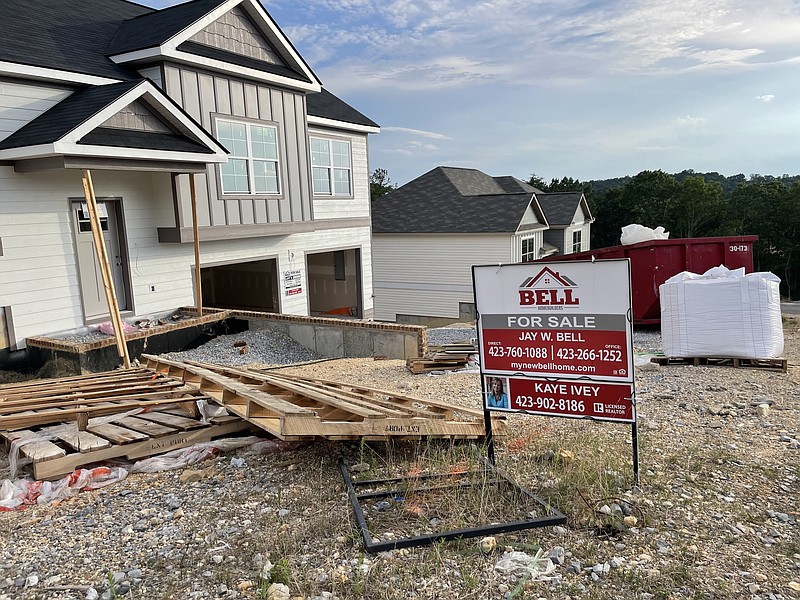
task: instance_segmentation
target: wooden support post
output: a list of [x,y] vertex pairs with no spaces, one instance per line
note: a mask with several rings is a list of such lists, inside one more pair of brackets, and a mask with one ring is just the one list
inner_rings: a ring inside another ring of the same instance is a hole
[[83,170],[83,185],[89,213],[94,244],[101,274],[111,321],[114,328],[118,353],[122,360],[124,368],[129,369],[131,365],[126,343],[118,304],[116,296],[105,244],[97,211],[96,199],[90,171]]
[[199,318],[203,316],[203,306],[202,295],[200,261],[199,232],[198,227],[197,204],[195,178],[194,174],[189,174],[190,180],[190,189],[192,216],[195,263],[195,304]]

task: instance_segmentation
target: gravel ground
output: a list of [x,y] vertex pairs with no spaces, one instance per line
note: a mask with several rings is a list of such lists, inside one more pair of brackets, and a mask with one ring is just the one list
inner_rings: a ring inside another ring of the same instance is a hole
[[[352,442],[319,442],[270,454],[234,453],[183,470],[134,475],[103,490],[82,493],[69,501],[0,515],[0,599],[44,600],[124,597],[141,599],[234,598],[301,598],[308,600],[363,598],[554,598],[740,598],[782,600],[800,596],[800,320],[786,324],[787,374],[754,369],[679,366],[637,369],[641,486],[632,488],[628,427],[618,425],[514,415],[509,420],[511,434],[497,445],[498,462],[523,485],[552,500],[570,518],[565,526],[496,536],[497,548],[471,540],[365,556],[335,462],[340,454],[353,466],[368,456],[389,456],[396,449],[383,444],[360,445]],[[346,359],[289,367],[286,371],[354,382],[475,407],[480,405],[480,380],[475,372],[434,376],[409,374],[402,361]],[[554,568],[547,581],[497,571],[496,566],[514,550],[530,557],[540,545]],[[255,358],[263,338],[245,339],[253,354],[226,356],[238,336],[230,336],[213,354],[223,359]],[[654,332],[635,332],[636,353],[659,351],[661,338]],[[277,356],[259,355],[259,362],[282,364],[295,351],[284,350]],[[269,593],[269,578],[288,583],[288,594]]]

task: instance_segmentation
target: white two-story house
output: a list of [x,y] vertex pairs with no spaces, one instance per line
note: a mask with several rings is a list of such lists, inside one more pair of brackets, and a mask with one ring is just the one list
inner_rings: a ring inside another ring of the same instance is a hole
[[[342,312],[369,319],[373,312],[367,136],[380,130],[376,124],[327,90],[258,0],[194,0],[158,11],[125,0],[31,0],[0,3],[0,344],[0,354],[24,349],[26,337],[71,330],[109,318],[98,269],[82,180],[85,169],[91,173],[120,309],[124,315],[152,314],[195,303],[195,270],[200,269],[204,305],[303,315]],[[194,179],[201,260],[195,263],[190,177]]]

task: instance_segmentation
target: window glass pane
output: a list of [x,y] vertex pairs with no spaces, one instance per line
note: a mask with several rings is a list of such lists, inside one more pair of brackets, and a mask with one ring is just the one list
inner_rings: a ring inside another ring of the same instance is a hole
[[316,194],[330,194],[331,190],[329,178],[329,169],[326,168],[312,167],[312,178],[313,192]]
[[333,166],[348,168],[350,167],[350,142],[332,141]]
[[312,165],[317,166],[331,166],[330,158],[329,145],[328,141],[316,138],[311,138],[311,151]]
[[278,193],[277,163],[270,161],[254,161],[253,166],[255,182],[255,193]]
[[232,155],[240,157],[244,157],[248,156],[246,133],[246,127],[242,124],[232,122],[218,121],[218,132],[219,140]]
[[334,186],[335,194],[340,195],[350,195],[350,171],[346,169],[334,169]]
[[250,128],[251,136],[252,156],[256,158],[278,159],[277,150],[276,129],[272,127],[267,127],[251,125]]
[[221,165],[221,176],[223,193],[249,193],[249,188],[247,168],[247,161],[240,159],[229,159],[228,163]]

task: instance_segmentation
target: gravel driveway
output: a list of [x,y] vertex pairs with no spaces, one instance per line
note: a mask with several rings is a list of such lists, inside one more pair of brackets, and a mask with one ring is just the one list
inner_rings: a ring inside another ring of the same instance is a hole
[[[494,598],[745,598],[778,600],[800,598],[800,325],[792,320],[786,322],[786,352],[791,365],[788,374],[752,369],[677,366],[641,369],[637,375],[642,474],[641,489],[631,489],[629,428],[618,425],[518,415],[510,417],[511,435],[497,445],[498,462],[525,486],[551,499],[570,517],[566,526],[497,536],[496,546],[483,553],[475,539],[365,556],[346,498],[335,459],[342,454],[351,466],[369,456],[384,460],[397,449],[382,443],[317,442],[266,454],[235,452],[183,470],[133,475],[109,488],[80,494],[68,502],[0,514],[0,599],[69,599],[126,597],[136,599],[241,598],[288,598],[279,585],[268,592],[270,580],[286,582],[291,599],[397,598],[475,599]],[[478,374],[411,375],[401,362],[362,358],[319,362],[286,371],[364,384],[476,407],[481,404]],[[494,567],[512,550],[531,557],[539,546],[555,567],[547,581],[501,572]],[[658,333],[636,333],[636,351],[648,353],[661,347]],[[608,528],[617,507],[625,505],[639,518]],[[263,341],[247,338],[253,359]]]

